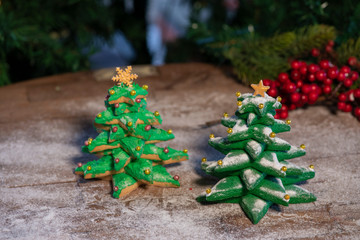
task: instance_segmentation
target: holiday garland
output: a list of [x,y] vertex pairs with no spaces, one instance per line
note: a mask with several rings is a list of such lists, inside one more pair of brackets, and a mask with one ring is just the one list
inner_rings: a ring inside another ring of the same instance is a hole
[[274,119],[275,110],[281,108],[281,98],[274,99],[265,93],[268,88],[260,81],[259,85],[251,84],[255,90],[255,94],[244,94],[236,93],[238,109],[233,117],[225,113],[220,123],[228,128],[226,138],[210,136],[209,145],[226,155],[224,159],[209,163],[206,158],[202,159],[201,167],[206,173],[220,178],[217,184],[211,188],[207,189],[205,194],[200,195],[197,200],[201,202],[220,203],[236,203],[240,205],[246,214],[255,225],[260,221],[273,203],[286,206],[290,204],[311,202],[317,200],[313,194],[295,184],[315,177],[313,164],[306,168],[300,167],[286,160],[299,157],[305,155],[305,144],[298,147],[291,145],[287,142],[277,137],[278,133],[290,131],[290,120],[284,121]]
[[105,101],[106,110],[98,114],[95,119],[94,125],[99,134],[95,139],[89,138],[82,147],[83,152],[97,155],[101,159],[88,162],[85,164],[79,163],[75,171],[76,174],[83,175],[85,179],[98,178],[105,178],[112,177],[113,187],[113,197],[118,198],[124,196],[144,184],[160,186],[161,187],[179,187],[179,176],[172,177],[162,165],[188,160],[187,148],[182,151],[173,149],[169,147],[162,148],[155,145],[156,143],[173,139],[174,137],[172,130],[164,130],[153,127],[161,124],[162,120],[158,111],[151,112],[146,109],[147,103],[147,84],[141,87],[133,82],[137,75],[131,73],[131,67],[128,67],[124,70],[117,68],[117,75],[112,80],[117,83],[110,89]]

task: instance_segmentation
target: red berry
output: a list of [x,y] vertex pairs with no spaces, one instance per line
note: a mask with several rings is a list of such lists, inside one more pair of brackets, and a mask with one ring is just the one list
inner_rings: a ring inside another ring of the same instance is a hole
[[89,144],[87,140],[84,142],[85,147],[86,146],[90,145]]
[[302,75],[306,75],[307,73],[307,69],[308,71],[306,64],[305,66],[301,66],[299,69],[299,71]]
[[345,107],[346,103],[341,101],[339,101],[337,105],[337,106],[339,110],[343,110]]
[[323,88],[324,95],[325,94],[330,94],[332,90],[331,86],[329,85],[325,85]]
[[352,73],[351,71],[350,78],[351,80],[356,81],[359,77],[359,76],[358,72],[353,71]]
[[334,42],[333,40],[329,40],[327,45],[333,47],[335,43]]
[[306,94],[308,94],[311,90],[311,89],[310,85],[306,84],[304,84],[301,89],[302,92]]
[[338,81],[344,81],[346,78],[346,73],[342,72],[339,72],[338,77],[337,76]]
[[279,114],[277,112],[274,116],[275,119],[279,119]]
[[332,52],[333,48],[332,46],[328,45],[327,45],[325,49],[327,53],[328,52]]
[[353,56],[351,56],[350,58],[349,56],[348,63],[351,67],[352,66],[356,65],[357,61],[357,58]]
[[297,108],[295,104],[291,104],[289,107],[289,110],[295,110]]
[[82,167],[82,163],[78,163],[77,165],[78,167]]
[[356,89],[354,91],[354,97],[356,98],[360,98],[360,88]]
[[312,73],[308,75],[308,79],[310,82],[314,82],[316,79],[316,78],[315,74]]
[[338,97],[339,101],[343,102],[347,101],[347,95],[343,93],[341,93],[341,95],[340,93]]
[[318,57],[320,55],[320,51],[316,48],[313,48],[311,51],[311,55],[314,57]]
[[115,160],[115,163],[119,163],[120,159],[119,161],[119,158],[115,158],[114,162]]
[[319,70],[319,66],[315,64],[311,64],[308,66],[308,70],[310,73],[314,73]]
[[145,131],[149,131],[151,129],[151,125],[146,125],[144,129]]
[[346,78],[343,83],[344,86],[347,87],[351,87],[353,83],[353,81],[351,79],[347,78]]
[[116,193],[119,189],[116,185],[113,189]]
[[321,70],[317,72],[316,73],[315,75],[317,80],[322,81],[326,78],[326,74],[325,71]]
[[329,60],[321,60],[319,64],[321,68],[326,70],[327,69],[329,68],[330,64],[329,65]]
[[327,78],[325,80],[324,78],[323,84],[326,85],[331,85],[333,81],[331,80],[333,79]]
[[141,102],[141,98],[136,98],[136,100],[134,100],[138,103],[139,103]]
[[278,77],[279,81],[283,83],[288,81],[289,79],[289,77],[287,73],[281,72],[283,73],[280,73]]
[[317,93],[319,96],[321,93],[321,88],[316,84],[311,84],[311,91],[313,91]]
[[309,104],[314,104],[318,98],[318,93],[314,91],[311,91],[308,96],[308,100]]
[[167,147],[163,149],[164,154],[165,153],[169,153],[169,149]]
[[284,87],[285,91],[289,93],[292,93],[296,91],[296,85],[294,83],[291,82],[287,83]]
[[304,94],[302,94],[301,97],[301,102],[304,104],[308,103],[308,96]]
[[113,127],[112,130],[112,132],[115,132],[113,133],[117,132],[118,128],[117,127]]
[[268,95],[272,97],[277,97],[278,96],[278,92],[276,88],[270,88],[267,92]]
[[346,66],[343,66],[340,70],[340,72],[348,73],[352,72],[351,71],[350,67]]
[[354,115],[358,117],[360,117],[360,108],[358,107],[357,106],[354,110]]
[[338,74],[338,70],[337,67],[330,67],[327,72],[327,76],[332,79],[333,79],[337,78]]
[[306,66],[305,67],[307,66],[306,62],[302,61],[299,61],[300,67]]
[[299,93],[295,92],[296,93],[292,93],[290,97],[291,98],[291,102],[296,103],[300,101],[301,95]]
[[268,79],[263,79],[263,85],[266,86],[271,86],[272,84],[272,80]]
[[350,101],[355,101],[354,94],[354,90],[350,89],[350,90],[344,93],[347,95],[347,99]]
[[302,88],[303,84],[303,81],[300,80],[295,83],[295,84],[297,88]]
[[281,111],[288,111],[288,109],[287,105],[283,104],[282,105],[282,106],[280,110]]
[[300,62],[296,60],[295,60],[291,62],[291,68],[294,69],[298,69],[300,66]]
[[115,103],[114,106],[116,108],[120,107],[119,106],[119,103]]
[[291,73],[291,76],[292,80],[299,80],[301,78],[300,73],[299,71],[295,70],[294,69]]
[[172,178],[177,181],[179,180],[179,176],[177,175],[176,175]]
[[345,106],[343,110],[345,112],[351,112],[352,110],[352,105],[350,104],[345,104]]
[[281,111],[279,115],[280,119],[286,119],[288,116],[288,111]]

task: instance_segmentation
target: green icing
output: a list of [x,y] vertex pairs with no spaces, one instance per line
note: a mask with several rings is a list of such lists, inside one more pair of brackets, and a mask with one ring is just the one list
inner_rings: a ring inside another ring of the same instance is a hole
[[169,147],[166,148],[170,151],[167,153],[164,152],[164,148],[162,148],[152,144],[146,144],[144,147],[144,149],[143,154],[145,155],[144,157],[145,159],[147,155],[154,155],[158,156],[158,158],[152,160],[162,160],[177,159],[182,157],[186,157],[188,160],[188,154],[183,152],[183,151],[176,150]]
[[286,193],[290,196],[290,200],[289,202],[290,204],[307,203],[316,201],[316,197],[313,194],[306,190],[296,185],[287,185],[289,186],[285,186]]
[[131,112],[139,112],[146,108],[147,104],[147,102],[146,100],[142,98],[140,103],[139,103],[135,101],[133,105],[125,103],[119,103],[119,106],[117,107],[114,106],[115,104],[113,106],[114,112],[115,115],[117,116]]
[[[140,158],[141,154],[142,155],[144,148],[145,142],[143,139],[135,138],[137,137],[133,137],[129,136],[131,137],[124,138],[120,140],[121,147],[131,156],[134,158]],[[137,147],[140,147],[138,150]]]
[[[99,174],[104,174],[105,172],[114,170],[114,167],[113,160],[112,156],[104,156],[98,160],[89,162],[81,167],[84,169],[84,176],[87,176],[88,179],[90,175],[91,177],[89,178],[94,178],[98,177]],[[88,168],[90,165],[91,169],[89,170]]]
[[280,169],[285,165],[279,163],[275,153],[267,151],[266,151],[262,153],[262,154],[252,165],[254,168],[269,175],[270,175],[278,177],[285,177],[286,173]]
[[[116,122],[117,120],[117,116],[114,115],[111,107],[108,107],[107,109],[100,113],[95,117],[94,123],[102,125],[108,125],[112,124],[109,122]],[[101,116],[98,115],[100,114]]]
[[291,126],[290,125],[285,123],[285,122],[281,120],[275,119],[274,125],[273,123],[271,127],[271,128],[273,132],[278,133],[283,132],[287,132],[291,130]]
[[[111,141],[115,141],[120,140],[126,137],[127,137],[126,131],[119,125],[117,124],[113,125],[111,125],[109,137],[110,142]],[[115,128],[117,128],[115,132],[112,130]]]
[[243,186],[238,176],[232,176],[221,179],[213,188],[212,188],[210,193],[206,195],[206,200],[209,201],[216,201],[230,198],[239,197],[243,195]]
[[170,140],[174,138],[174,136],[171,132],[170,134],[166,131],[162,129],[153,128],[153,127],[148,131],[145,130],[145,127],[148,125],[146,124],[139,124],[136,128],[134,133],[134,136],[141,138],[147,141],[165,141]]
[[221,124],[226,127],[230,128],[234,127],[238,119],[236,116],[231,116],[233,117],[223,117],[221,120]]
[[221,203],[238,203],[240,202],[240,198],[238,197],[231,198],[220,200],[208,202],[206,198],[206,194],[201,194],[203,195],[200,195],[195,199],[199,202],[208,204]]
[[250,191],[254,189],[266,176],[266,174],[255,169],[251,168],[247,168],[242,170],[239,176],[247,190]]
[[279,161],[281,161],[287,159],[291,159],[303,156],[306,154],[306,151],[300,148],[298,148],[293,146],[292,145],[288,151],[277,151],[275,152]]
[[[130,156],[120,148],[116,149],[114,149],[112,153],[114,163],[114,167],[116,171],[118,171],[124,167],[128,160],[129,160]],[[115,159],[119,159],[119,161],[120,162],[116,163]]]
[[306,168],[300,167],[292,163],[286,161],[282,161],[281,164],[285,166],[287,168],[286,175],[287,176],[294,176],[301,175],[307,172],[308,170]]
[[[265,93],[265,97],[262,97],[254,96],[251,94],[244,94],[238,98],[238,101],[242,101],[242,105],[238,107],[238,110],[237,110],[239,114],[248,113],[255,113],[262,116],[266,114],[272,110],[281,108],[281,104],[271,97],[266,94]],[[264,106],[262,109],[258,108],[259,104],[263,104]]]
[[84,146],[86,145],[82,146],[82,152],[85,153],[90,153],[89,148],[88,150],[88,146]]
[[285,178],[281,178],[282,181],[284,185],[289,185],[297,183],[308,180],[309,179],[314,178],[315,174],[314,170],[310,168],[308,168],[306,172],[303,172],[303,174],[296,176],[286,176]]
[[154,165],[152,169],[153,173],[153,181],[156,182],[165,183],[169,183],[175,186],[180,186],[180,185],[179,181],[175,180],[174,179],[167,171],[163,166],[159,165],[155,166]]
[[[125,170],[127,174],[138,180],[144,181],[148,182],[152,184],[153,183],[153,179],[152,162],[149,160],[140,158],[134,161],[133,161],[125,167]],[[146,170],[149,170],[149,174],[146,174]]]
[[248,141],[252,141],[250,140],[241,141],[235,142],[231,142],[227,141],[227,138],[215,137],[217,138],[213,138],[209,139],[209,145],[213,147],[217,150],[226,155],[227,154],[232,150],[236,149],[237,150],[243,150],[245,147]]
[[245,113],[241,114],[237,112],[235,114],[241,119],[246,120],[247,125],[249,126],[258,124],[265,125],[273,125],[275,121],[273,114],[269,113],[267,113],[264,115],[263,116],[257,115],[254,113]]
[[222,164],[220,165],[215,166],[214,171],[214,172],[218,172],[233,171],[240,170],[244,168],[249,167],[251,164],[249,156],[242,150],[235,150],[226,155],[226,157],[222,160]]
[[247,194],[241,198],[240,205],[248,217],[249,217],[253,224],[256,224],[264,217],[272,203],[269,201],[264,200],[251,194]]
[[250,193],[263,199],[269,200],[269,201],[286,206],[289,204],[287,200],[286,201],[284,197],[286,194],[285,189],[281,182],[281,181],[276,182],[265,178],[254,190],[250,191]]
[[113,197],[115,198],[119,198],[119,196],[124,189],[133,185],[137,183],[137,181],[133,178],[125,173],[118,173],[120,174],[116,174],[112,175],[113,183],[114,187],[118,187],[118,191],[113,191]]
[[[129,99],[129,104],[134,104],[135,100],[137,97],[138,96],[145,96],[149,93],[147,91],[138,85],[139,84],[134,83],[131,87],[125,86],[123,84],[120,86],[116,85],[109,89],[108,91],[110,96],[108,100],[110,104],[121,101],[120,100],[120,98],[124,97],[128,99]],[[137,94],[133,95],[130,94],[132,90],[135,90]],[[116,92],[112,95],[110,94],[111,90],[113,90]]]
[[251,140],[247,142],[245,146],[245,150],[249,155],[251,158],[255,160],[256,159],[262,154],[265,148],[265,144],[261,143],[258,142],[254,140]]
[[101,132],[96,138],[92,140],[92,141],[87,147],[90,153],[91,152],[98,152],[98,149],[97,151],[96,147],[103,146],[107,149],[115,147],[119,145],[119,143],[117,142],[108,143],[109,136],[109,132]]
[[[145,123],[143,124],[148,124],[153,125],[162,123],[162,120],[160,116],[156,116],[151,112],[146,109],[144,109],[140,112],[133,112],[124,114],[117,116],[114,115],[110,107],[108,109],[100,113],[101,117],[97,116],[95,119],[95,124],[104,125],[104,126],[114,124],[120,124],[125,128],[131,131],[133,131],[137,124],[140,122],[140,124]],[[131,127],[129,123],[130,122],[132,123]]]

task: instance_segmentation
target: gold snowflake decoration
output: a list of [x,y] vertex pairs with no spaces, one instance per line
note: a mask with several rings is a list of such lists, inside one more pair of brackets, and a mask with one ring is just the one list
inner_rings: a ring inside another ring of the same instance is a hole
[[130,87],[132,87],[133,80],[138,78],[138,75],[136,74],[131,74],[132,68],[133,67],[129,66],[124,70],[123,70],[119,67],[116,68],[116,70],[117,74],[111,78],[111,79],[119,85],[122,83]]

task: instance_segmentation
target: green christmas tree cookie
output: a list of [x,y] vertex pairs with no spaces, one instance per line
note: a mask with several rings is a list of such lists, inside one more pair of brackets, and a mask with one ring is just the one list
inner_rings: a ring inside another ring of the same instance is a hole
[[79,163],[75,171],[76,174],[83,175],[85,179],[98,178],[107,179],[111,179],[113,183],[113,197],[118,198],[124,196],[144,184],[154,185],[162,187],[179,187],[179,177],[170,175],[162,165],[188,160],[187,150],[180,151],[168,147],[162,148],[155,145],[156,143],[173,139],[172,129],[167,131],[153,127],[161,124],[162,120],[158,111],[151,112],[146,109],[147,84],[142,87],[136,84],[133,84],[133,80],[137,78],[137,74],[131,74],[131,65],[124,70],[116,68],[117,74],[112,80],[118,83],[109,90],[109,94],[106,98],[105,103],[106,110],[98,114],[95,119],[94,124],[99,134],[95,139],[89,138],[81,150],[86,153],[96,154],[100,159],[89,162],[85,164]]
[[259,85],[251,84],[255,90],[255,94],[243,94],[237,93],[238,109],[234,116],[230,117],[225,113],[221,121],[222,125],[227,127],[228,136],[224,138],[216,137],[211,133],[209,144],[222,153],[226,155],[223,159],[216,162],[209,162],[203,157],[201,167],[208,174],[221,178],[216,185],[208,189],[196,199],[200,202],[223,203],[238,203],[253,223],[257,224],[263,217],[273,203],[288,206],[289,204],[313,202],[317,198],[311,193],[295,184],[313,178],[315,174],[313,164],[306,168],[300,167],[286,160],[299,157],[305,155],[305,145],[296,147],[277,137],[277,133],[290,131],[290,120],[284,121],[274,119],[275,109],[281,108],[280,98],[274,99],[265,93],[268,88],[260,81]]

